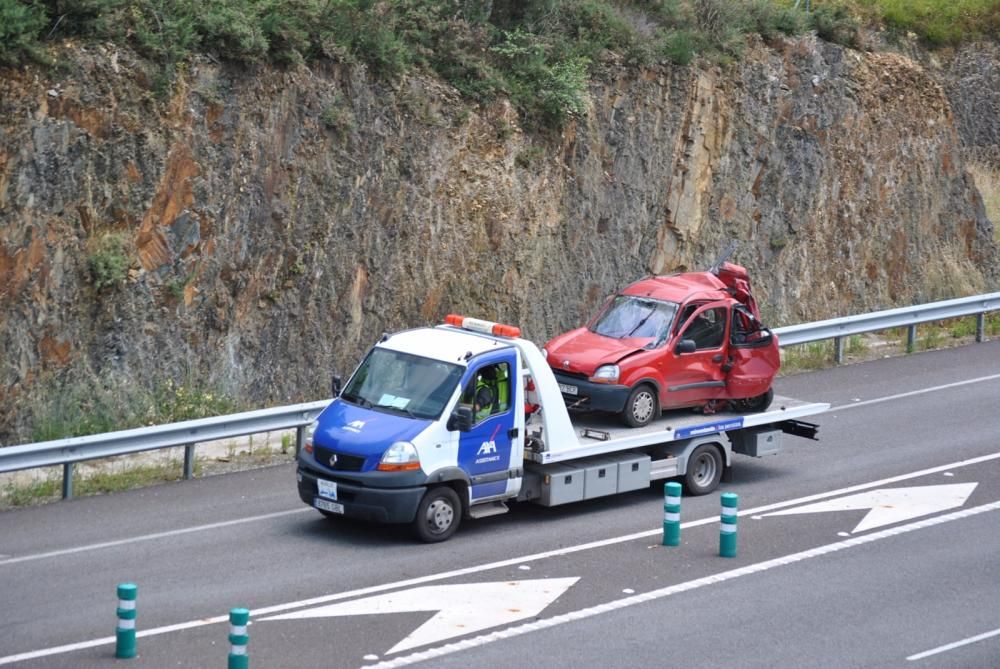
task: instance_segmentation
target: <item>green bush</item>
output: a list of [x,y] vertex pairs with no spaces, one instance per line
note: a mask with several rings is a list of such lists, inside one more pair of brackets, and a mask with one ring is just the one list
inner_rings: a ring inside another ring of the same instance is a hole
[[34,441],[43,441],[108,432],[142,426],[163,424],[232,413],[241,409],[236,401],[220,389],[202,382],[178,383],[169,379],[150,390],[136,385],[131,379],[119,375],[90,373],[85,378],[69,381],[52,379],[52,386],[59,390],[47,394],[48,399],[35,408],[32,435]]
[[694,31],[687,29],[662,30],[659,35],[659,53],[668,60],[679,65],[688,65],[693,61],[697,51],[697,39]]
[[512,100],[525,111],[528,117],[536,120],[547,126],[559,126],[572,116],[582,114],[585,109],[585,95],[587,80],[587,61],[581,57],[565,60],[555,60],[548,57],[553,49],[540,36],[519,30],[504,33],[504,41],[492,49],[505,65],[509,90]]
[[99,291],[104,288],[119,285],[126,279],[130,262],[126,251],[124,238],[119,234],[110,233],[103,236],[99,241],[96,248],[89,256],[88,263],[94,288]]
[[867,0],[880,10],[883,19],[888,26],[899,31],[912,31],[932,46],[957,44],[966,39],[982,36],[996,36],[1000,30],[1000,5],[994,0]]
[[857,48],[859,41],[859,23],[857,19],[846,6],[839,4],[830,5],[824,4],[816,7],[812,12],[808,14],[810,25],[821,39],[853,48]]
[[34,3],[28,4],[13,0],[0,0],[0,65],[16,65],[26,59],[38,57],[38,37],[40,32],[46,25],[48,20],[44,10]]

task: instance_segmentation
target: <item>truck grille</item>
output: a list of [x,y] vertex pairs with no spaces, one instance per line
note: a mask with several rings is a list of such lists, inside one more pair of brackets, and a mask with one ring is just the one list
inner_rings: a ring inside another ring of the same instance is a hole
[[333,452],[333,450],[322,447],[316,446],[314,450],[314,457],[318,463],[333,470],[360,472],[365,464],[365,457]]

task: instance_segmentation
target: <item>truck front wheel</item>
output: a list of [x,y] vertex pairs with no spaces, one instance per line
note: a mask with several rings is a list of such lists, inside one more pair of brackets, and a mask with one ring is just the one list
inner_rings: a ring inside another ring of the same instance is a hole
[[685,477],[685,484],[688,491],[692,496],[705,495],[716,489],[721,479],[723,468],[722,456],[718,448],[713,444],[702,444],[695,448],[688,459]]
[[451,488],[447,486],[439,486],[430,489],[426,492],[418,507],[416,516],[413,522],[413,527],[419,539],[428,543],[445,541],[453,535],[459,526],[462,515],[462,507],[457,493]]

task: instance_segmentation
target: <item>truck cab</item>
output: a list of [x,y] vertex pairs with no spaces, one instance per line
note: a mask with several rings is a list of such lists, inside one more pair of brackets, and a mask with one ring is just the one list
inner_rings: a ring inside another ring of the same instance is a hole
[[308,429],[304,448],[299,458],[299,490],[301,499],[329,515],[349,515],[382,522],[413,522],[420,538],[431,541],[444,539],[456,530],[462,511],[516,496],[521,484],[525,422],[521,356],[512,339],[520,333],[512,327],[487,325],[478,331],[447,325],[430,328],[420,328],[384,336],[368,353],[339,394]]

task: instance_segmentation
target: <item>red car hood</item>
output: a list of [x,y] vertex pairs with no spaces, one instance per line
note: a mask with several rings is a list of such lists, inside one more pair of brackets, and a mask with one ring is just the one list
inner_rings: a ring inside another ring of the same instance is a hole
[[650,342],[650,338],[634,338],[616,339],[596,334],[585,328],[579,328],[553,338],[545,344],[549,365],[555,370],[581,373],[591,377],[600,365],[616,363],[626,356],[641,350]]

